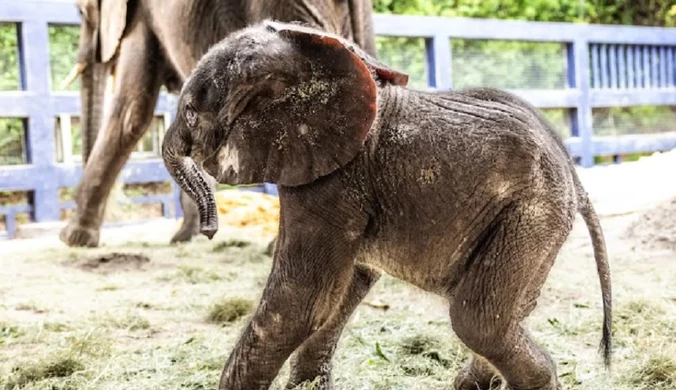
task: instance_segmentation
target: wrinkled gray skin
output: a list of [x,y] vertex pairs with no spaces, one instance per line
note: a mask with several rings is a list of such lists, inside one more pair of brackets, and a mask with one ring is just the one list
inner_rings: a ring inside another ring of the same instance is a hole
[[[76,193],[76,211],[66,227],[60,232],[60,239],[70,246],[98,246],[105,205],[114,182],[136,144],[146,131],[151,121],[160,88],[164,85],[171,92],[178,92],[185,79],[208,48],[232,32],[267,18],[283,21],[301,21],[340,35],[357,43],[366,51],[375,55],[375,43],[372,28],[372,0],[78,0],[77,4],[82,16],[79,53],[77,69],[82,70],[82,122],[84,171]],[[199,230],[199,218],[196,204],[182,192],[181,204],[184,214],[183,224],[170,242],[188,242]],[[103,105],[106,77],[112,72],[115,78],[110,116],[104,116]],[[210,186],[214,188],[215,182],[209,177]],[[99,128],[103,129],[99,138]]]
[[423,92],[406,89],[407,76],[390,69],[338,37],[294,25],[265,22],[232,35],[210,50],[200,61],[180,94],[177,118],[168,131],[163,146],[163,159],[171,174],[200,207],[202,233],[211,238],[218,228],[214,197],[197,167],[201,166],[219,182],[236,185],[264,181],[278,183],[281,206],[280,229],[272,267],[261,302],[226,363],[218,389],[267,389],[286,359],[292,355],[289,387],[318,378],[322,389],[332,388],[331,360],[343,328],[351,314],[383,271],[448,299],[452,329],[472,352],[470,361],[453,382],[457,390],[486,390],[497,373],[511,390],[552,390],[560,388],[553,358],[532,340],[520,323],[532,311],[555,258],[571,230],[577,211],[582,214],[590,233],[601,284],[604,317],[602,345],[607,365],[610,361],[611,335],[611,283],[604,239],[599,221],[560,139],[537,110],[512,94],[492,89],[473,89],[461,92]]

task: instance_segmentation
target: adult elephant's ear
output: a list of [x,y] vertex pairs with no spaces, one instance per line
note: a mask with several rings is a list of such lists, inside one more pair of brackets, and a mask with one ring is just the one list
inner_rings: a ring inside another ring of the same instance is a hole
[[271,182],[286,186],[296,186],[306,184],[331,173],[350,162],[360,152],[377,113],[377,89],[375,79],[368,64],[340,38],[300,26],[270,23],[266,28],[279,36],[247,58],[258,77],[256,82],[242,82],[243,87],[232,86],[230,101],[226,102],[232,129],[225,143],[213,158],[218,160],[217,179],[221,182],[236,184]]
[[101,0],[100,27],[100,48],[101,62],[105,63],[111,60],[116,53],[123,35],[126,26],[127,16],[127,6],[128,0]]

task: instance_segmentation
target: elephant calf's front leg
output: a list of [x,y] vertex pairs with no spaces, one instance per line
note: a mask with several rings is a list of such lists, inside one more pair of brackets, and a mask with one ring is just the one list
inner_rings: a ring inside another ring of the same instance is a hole
[[[296,224],[293,234],[297,239],[285,238],[283,228],[279,237],[280,248],[276,251],[273,268],[259,306],[228,360],[221,377],[219,390],[250,390],[267,389],[288,357],[315,331],[323,324],[343,315],[336,309],[345,295],[352,280],[355,246],[351,243],[327,241],[328,237],[342,236],[344,232],[320,234],[321,239]],[[329,330],[323,335],[330,336],[326,342],[335,344],[335,338],[339,337],[344,321],[338,320],[339,328]]]
[[304,383],[310,382],[316,385],[316,389],[324,390],[333,389],[332,376],[332,358],[343,329],[355,309],[368,293],[373,285],[378,281],[381,275],[379,271],[358,264],[354,269],[350,284],[346,290],[338,311],[329,319],[301,345],[292,358],[290,378],[286,386],[287,389],[292,389]]

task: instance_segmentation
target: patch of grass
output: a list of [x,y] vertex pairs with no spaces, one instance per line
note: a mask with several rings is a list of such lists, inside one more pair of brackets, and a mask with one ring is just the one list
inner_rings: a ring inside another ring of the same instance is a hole
[[222,252],[227,250],[231,248],[245,248],[251,246],[251,242],[241,240],[232,239],[224,241],[217,244],[212,248],[212,252]]
[[120,289],[121,288],[117,285],[111,284],[107,284],[96,289],[96,291],[116,291]]
[[222,281],[224,277],[216,271],[208,270],[198,266],[183,265],[179,265],[175,273],[161,276],[158,280],[167,282],[168,281],[173,281],[191,284],[195,284],[210,283],[218,281]]
[[213,323],[224,324],[231,323],[236,321],[252,312],[254,308],[253,301],[243,298],[230,298],[218,302],[213,305],[207,317],[209,321]]
[[108,315],[104,320],[105,323],[115,328],[121,329],[125,329],[129,331],[144,330],[150,328],[150,322],[145,318],[137,314],[129,314],[125,315],[119,316]]
[[63,323],[57,322],[45,322],[43,325],[43,329],[48,331],[55,332],[64,332],[70,329],[68,325]]
[[399,347],[401,352],[405,355],[419,356],[426,359],[429,364],[433,364],[435,363],[447,368],[452,366],[453,362],[443,356],[446,352],[441,342],[437,339],[428,335],[422,334],[418,334],[413,336],[405,337],[402,341]]
[[75,374],[86,370],[86,365],[98,358],[109,356],[112,350],[110,339],[106,337],[106,333],[96,329],[83,329],[60,339],[62,340],[58,344],[46,345],[40,351],[47,351],[46,355],[28,356],[24,357],[25,360],[14,364],[8,376],[0,379],[0,383],[4,383],[4,390],[18,390],[26,387],[32,389],[67,390],[74,390],[82,387],[73,385],[70,379]]
[[180,278],[191,284],[206,283],[217,281],[219,281],[223,279],[217,272],[213,271],[207,271],[200,267],[192,266],[179,265],[177,272]]
[[656,336],[663,336],[665,330],[669,330],[672,334],[676,334],[676,318],[667,314],[665,307],[660,300],[635,299],[624,304],[619,305],[616,311],[614,323],[614,330],[621,335],[621,339],[629,340],[633,342],[644,343],[648,340],[652,339]]
[[0,345],[4,344],[8,344],[12,339],[16,339],[24,335],[26,333],[22,329],[15,325],[11,325],[2,323],[0,323]]
[[10,390],[19,389],[29,384],[51,378],[62,378],[71,376],[76,372],[84,370],[85,366],[80,360],[67,356],[62,357],[54,357],[31,364],[17,366],[12,369],[12,375],[8,379],[4,389]]
[[440,343],[435,339],[429,336],[425,335],[415,335],[403,339],[400,347],[403,352],[410,355],[419,355],[429,351],[433,349],[437,349],[440,347]]
[[638,388],[643,389],[672,389],[676,388],[676,360],[670,356],[662,355],[648,357],[646,361],[639,365],[632,371],[628,375],[627,380]]
[[35,313],[39,314],[47,312],[48,311],[37,306],[37,304],[33,302],[27,302],[25,303],[21,303],[16,306],[15,309],[19,311],[31,311]]
[[85,328],[85,329],[69,335],[65,338],[68,346],[67,352],[76,356],[81,356],[85,355],[91,357],[105,357],[111,355],[113,348],[113,341],[109,336],[106,330],[101,328],[97,328],[89,329]]

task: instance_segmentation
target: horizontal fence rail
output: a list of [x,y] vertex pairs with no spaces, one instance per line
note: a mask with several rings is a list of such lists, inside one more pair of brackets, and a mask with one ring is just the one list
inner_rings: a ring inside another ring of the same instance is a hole
[[[584,167],[593,166],[595,156],[608,156],[669,150],[676,147],[676,127],[657,134],[633,134],[614,136],[595,134],[593,110],[622,107],[645,106],[676,106],[676,29],[650,27],[616,26],[482,19],[387,15],[374,15],[375,34],[379,37],[423,39],[424,43],[425,83],[428,88],[439,90],[453,90],[458,70],[454,65],[454,51],[457,40],[513,41],[561,44],[565,50],[563,80],[560,87],[543,89],[529,87],[507,88],[541,109],[566,109],[571,135],[564,140],[570,153]],[[30,191],[30,203],[0,207],[0,216],[4,215],[6,232],[11,238],[15,232],[15,215],[29,213],[33,221],[52,221],[60,219],[61,210],[75,208],[74,201],[60,202],[58,189],[76,187],[83,167],[70,152],[55,153],[56,145],[63,147],[71,141],[70,118],[80,115],[79,93],[51,91],[48,29],[50,25],[79,25],[80,17],[73,0],[0,0],[0,23],[14,23],[17,28],[20,83],[18,91],[0,92],[0,118],[19,118],[23,120],[25,133],[25,164],[0,167],[0,191]],[[123,183],[173,182],[159,157],[151,155],[148,159],[129,159],[120,176]],[[130,202],[162,204],[165,217],[180,216],[177,185],[173,184],[172,194],[133,197]],[[165,116],[165,128],[171,118],[176,104],[176,97],[162,92],[154,109],[157,117]],[[55,118],[61,118],[62,133],[59,137],[54,131]],[[274,186],[267,185],[250,189],[257,191],[275,192]],[[161,134],[151,142],[156,150],[161,139]],[[63,133],[64,122],[68,131]]]

